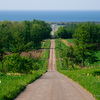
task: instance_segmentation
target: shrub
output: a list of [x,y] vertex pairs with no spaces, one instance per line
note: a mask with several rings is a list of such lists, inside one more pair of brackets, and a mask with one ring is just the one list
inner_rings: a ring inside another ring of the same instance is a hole
[[33,66],[33,70],[38,70],[40,67],[39,68],[40,64],[36,63],[34,63]]
[[22,57],[18,54],[12,54],[12,55],[4,57],[3,62],[3,68],[6,69],[7,72],[20,73],[30,73],[32,69],[32,60],[30,58],[26,57]]

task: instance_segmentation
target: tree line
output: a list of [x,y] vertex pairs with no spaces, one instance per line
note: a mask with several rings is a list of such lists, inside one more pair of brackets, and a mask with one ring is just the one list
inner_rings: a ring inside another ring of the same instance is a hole
[[[98,61],[98,60],[96,56],[96,51],[97,53],[100,49],[100,25],[98,24],[93,23],[95,22],[90,23],[92,22],[88,22],[86,23],[81,23],[77,25],[75,24],[76,25],[72,25],[65,27],[67,26],[63,27],[60,27],[56,33],[59,38],[61,37],[62,38],[69,38],[69,35],[70,33],[74,41],[74,45],[73,47],[71,46],[68,47],[64,50],[63,50],[61,54],[62,56],[66,62],[70,62],[70,63],[74,69],[74,64],[82,64],[83,68],[85,66],[85,62],[87,62],[89,64],[93,64],[93,63]],[[70,29],[67,29],[68,28]],[[71,31],[68,31],[69,30]]]
[[0,22],[0,61],[2,61],[3,57],[3,53],[4,55],[5,51],[9,51],[15,53],[19,53],[19,54],[23,51],[29,49],[36,49],[41,47],[41,42],[42,40],[50,37],[50,33],[52,29],[51,29],[50,25],[44,22],[45,21],[36,20],[30,21],[24,20],[26,21],[19,21],[21,22],[15,21],[14,22],[8,21],[4,21]]
[[77,30],[78,25],[73,23],[71,24],[65,25],[60,27],[57,31],[56,33],[56,37],[65,38],[63,39],[72,38],[72,36],[75,32],[76,28]]

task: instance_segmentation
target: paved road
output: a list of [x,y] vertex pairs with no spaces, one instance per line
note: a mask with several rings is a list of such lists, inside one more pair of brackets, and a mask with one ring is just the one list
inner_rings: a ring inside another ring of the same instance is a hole
[[[67,77],[56,71],[56,67],[55,50],[55,40],[53,39],[51,39],[50,55],[49,60],[48,69],[47,73],[46,73],[40,78],[34,82],[28,85],[26,88],[15,100],[95,100],[95,98],[88,92],[75,82],[74,82],[70,79]],[[53,38],[54,38],[53,34],[52,37]]]

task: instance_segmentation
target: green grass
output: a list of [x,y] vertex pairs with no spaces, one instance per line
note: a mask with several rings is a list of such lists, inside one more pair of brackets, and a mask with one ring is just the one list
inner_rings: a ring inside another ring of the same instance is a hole
[[[71,70],[65,70],[62,65],[62,63],[60,59],[60,57],[59,55],[59,59],[56,60],[57,70],[61,73],[67,76],[78,83],[87,90],[91,93],[92,93],[94,97],[98,100],[100,100],[100,62],[94,64],[94,68],[93,65],[91,68],[87,68],[87,66],[85,69],[81,69],[73,70],[75,69]],[[55,47],[56,45],[55,49],[56,47],[56,52],[60,52],[59,48],[59,44],[57,43],[59,43],[57,39],[55,43],[56,44]],[[96,52],[96,55],[99,59],[100,61],[100,50],[97,54]],[[64,50],[64,45],[63,48]],[[57,59],[57,56],[56,57]]]
[[46,39],[45,42],[44,46],[43,44],[41,48],[45,49],[50,48],[50,39]]
[[73,39],[66,39],[68,43],[74,43]]
[[56,49],[55,54],[56,54],[56,58],[60,58],[59,53],[59,48],[58,39],[55,39],[55,51]]
[[93,96],[97,98],[97,100],[100,100],[100,67],[96,67],[98,68],[85,69],[74,71],[76,70],[70,71],[64,70],[60,70],[58,71],[72,79],[78,83],[86,89],[93,94]]
[[62,50],[66,48],[66,46],[63,42],[58,39],[55,39],[55,47],[56,53],[55,51],[56,57],[56,58],[60,58],[60,54],[59,53],[61,48]]
[[42,75],[45,71],[41,70],[42,71],[36,71],[32,74],[24,75],[7,75],[3,73],[0,73],[0,100],[11,100],[15,98],[20,92],[21,91],[28,85],[26,84],[28,84],[34,81]]
[[50,43],[50,39],[46,40],[45,44],[41,47],[44,49],[46,49],[45,53],[43,53],[41,58],[44,59],[49,59],[49,53]]
[[0,73],[0,100],[11,100],[15,98],[22,90],[24,90],[27,85],[28,84],[34,81],[41,76],[47,71],[48,62],[49,54],[50,40],[46,40],[46,41],[42,48],[46,49],[46,51],[42,53],[41,57],[38,63],[40,64],[40,69],[37,71],[35,71],[31,74],[18,74],[20,75],[9,74],[9,75],[5,73]]
[[77,70],[64,70],[62,67],[61,61],[60,60],[56,60],[57,70],[61,73],[67,76],[78,83],[87,90],[91,93],[92,93],[94,97],[98,100],[100,100],[100,66],[83,69]]

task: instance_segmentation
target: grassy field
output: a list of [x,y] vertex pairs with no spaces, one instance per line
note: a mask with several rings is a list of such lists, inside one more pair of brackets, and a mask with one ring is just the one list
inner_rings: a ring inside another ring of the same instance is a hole
[[[100,62],[98,62],[92,65],[92,67],[86,67],[83,69],[79,68],[81,69],[73,70],[75,69],[71,70],[66,70],[63,68],[61,60],[60,61],[60,56],[58,55],[60,51],[59,48],[59,44],[58,40],[55,41],[56,45],[55,44],[56,48],[55,46],[56,50],[56,58],[59,58],[59,59],[56,60],[57,70],[61,73],[67,76],[78,83],[87,90],[91,93],[92,93],[94,97],[98,100],[100,100]],[[98,56],[100,61],[100,50],[97,54],[96,52],[97,58]],[[63,46],[63,43],[62,44]]]
[[[0,100],[11,100],[15,98],[24,88],[25,90],[25,88],[27,85],[28,84],[34,81],[38,78],[44,73],[47,71],[48,62],[49,54],[50,40],[46,40],[45,45],[44,43],[43,48],[45,48],[46,50],[47,51],[43,52],[40,59],[41,59],[41,63],[40,61],[41,66],[39,70],[37,71],[33,71],[33,73],[29,74],[25,74],[15,73],[17,74],[11,73],[1,73],[0,71]],[[46,49],[47,47],[48,49]]]

